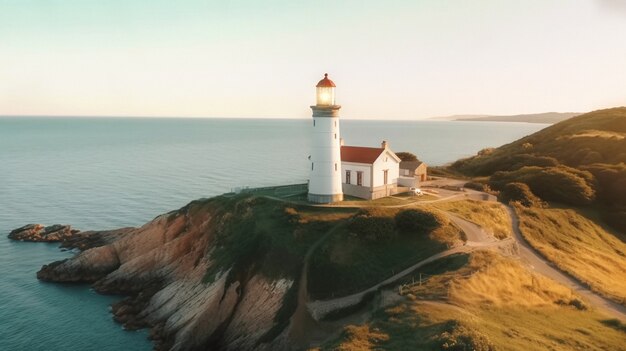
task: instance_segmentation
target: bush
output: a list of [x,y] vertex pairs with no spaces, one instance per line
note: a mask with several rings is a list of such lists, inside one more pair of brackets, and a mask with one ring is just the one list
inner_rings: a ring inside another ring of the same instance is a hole
[[521,183],[516,182],[514,183],[509,183],[503,187],[499,194],[498,199],[502,202],[507,203],[512,202],[516,202],[520,203],[523,207],[544,207],[543,201],[535,195],[534,195],[530,189],[527,184]]
[[519,154],[510,158],[509,162],[508,170],[512,171],[525,167],[535,166],[540,167],[555,167],[559,166],[559,162],[555,158],[546,156],[539,156],[528,154]]
[[583,169],[594,175],[597,180],[598,186],[598,200],[608,205],[626,205],[626,164],[621,163],[616,165],[606,164],[594,164],[589,166],[585,166]]
[[395,224],[398,229],[403,232],[416,233],[427,233],[444,225],[448,222],[446,218],[434,213],[417,209],[407,209],[397,213],[395,217]]
[[376,213],[372,211],[362,210],[352,218],[349,224],[349,230],[360,238],[370,241],[376,241],[390,239],[395,235],[395,225],[392,217],[386,216],[376,215]]
[[593,175],[590,173],[563,166],[546,168],[536,167],[524,167],[516,171],[510,172],[497,172],[490,178],[490,185],[497,190],[502,190],[508,183],[519,182],[527,184],[534,194],[547,201],[555,201],[577,206],[580,205],[587,205],[595,200],[595,183]]
[[412,153],[408,152],[395,152],[396,156],[402,160],[400,161],[418,161],[418,160],[417,156]]
[[492,342],[484,335],[475,330],[472,330],[460,325],[455,321],[451,321],[447,323],[446,330],[438,338],[441,350],[460,351],[495,351],[496,349]]

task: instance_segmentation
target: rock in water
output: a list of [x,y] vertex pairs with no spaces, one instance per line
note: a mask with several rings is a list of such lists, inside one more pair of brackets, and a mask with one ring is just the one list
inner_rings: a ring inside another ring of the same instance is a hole
[[59,242],[66,241],[72,238],[81,231],[72,229],[70,225],[65,225],[57,224],[49,226],[45,226],[41,224],[29,224],[11,231],[8,237],[14,240],[41,242]]

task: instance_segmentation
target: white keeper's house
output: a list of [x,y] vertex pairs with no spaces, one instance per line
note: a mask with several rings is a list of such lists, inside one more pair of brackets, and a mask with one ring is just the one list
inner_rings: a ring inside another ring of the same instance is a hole
[[342,139],[341,152],[342,188],[344,195],[352,196],[365,199],[376,199],[398,193],[399,166],[401,161],[395,153],[391,151],[387,142],[383,141],[380,147],[369,147],[349,146],[343,145]]

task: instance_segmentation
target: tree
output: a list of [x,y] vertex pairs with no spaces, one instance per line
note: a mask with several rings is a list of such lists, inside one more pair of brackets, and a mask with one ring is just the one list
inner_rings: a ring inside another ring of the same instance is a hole
[[530,189],[527,184],[516,182],[506,184],[499,194],[499,200],[505,203],[508,203],[512,201],[520,203],[523,207],[543,207],[544,205],[542,201],[538,197],[534,195]]
[[409,152],[397,152],[396,154],[401,160],[402,161],[419,161],[416,155],[413,154]]

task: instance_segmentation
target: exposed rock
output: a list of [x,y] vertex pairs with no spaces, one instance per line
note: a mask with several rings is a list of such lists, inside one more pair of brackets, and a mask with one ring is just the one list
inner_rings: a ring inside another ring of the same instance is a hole
[[[112,306],[113,317],[127,329],[151,328],[150,336],[154,341],[156,350],[219,350],[286,349],[287,341],[280,329],[276,331],[282,336],[271,340],[262,340],[263,336],[276,325],[276,315],[294,281],[285,279],[272,280],[257,273],[253,266],[221,271],[210,284],[203,281],[208,268],[213,264],[210,253],[214,246],[215,234],[227,213],[221,213],[207,200],[194,202],[178,211],[159,216],[140,228],[127,228],[106,232],[90,232],[70,245],[82,243],[86,250],[69,259],[45,265],[37,274],[38,279],[57,282],[91,282],[97,292],[108,294],[120,294],[129,296]],[[23,227],[22,231],[34,229]]]
[[41,242],[57,242],[69,240],[75,236],[80,231],[71,228],[71,226],[58,224],[47,226],[40,224],[29,224],[11,231],[8,237],[14,240]]

